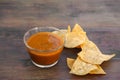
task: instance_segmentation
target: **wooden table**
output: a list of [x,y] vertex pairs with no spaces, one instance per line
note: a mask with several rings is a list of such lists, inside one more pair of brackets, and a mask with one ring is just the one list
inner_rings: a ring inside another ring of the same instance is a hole
[[[120,78],[120,25],[120,10],[119,6],[120,4],[120,0],[65,0],[53,0],[55,1],[47,0],[10,0],[12,1],[6,0],[1,0],[0,3],[0,65],[0,80],[40,80],[40,79],[44,80],[48,79],[49,80],[77,80],[75,79],[84,80],[119,80]],[[69,69],[66,64],[66,58],[69,57],[75,58],[77,54],[79,51],[79,49],[68,49],[64,48],[59,61],[57,65],[51,68],[46,69],[42,69],[37,67],[32,64],[29,56],[25,48],[23,41],[23,36],[26,31],[31,28],[35,26],[54,26],[59,28],[63,28],[65,29],[69,24],[73,26],[75,23],[79,23],[84,29],[87,33],[88,37],[97,44],[100,49],[103,53],[108,54],[115,53],[116,55],[113,59],[107,62],[104,62],[102,65],[103,69],[108,73],[105,75],[95,75],[77,76],[70,74],[69,73]]]

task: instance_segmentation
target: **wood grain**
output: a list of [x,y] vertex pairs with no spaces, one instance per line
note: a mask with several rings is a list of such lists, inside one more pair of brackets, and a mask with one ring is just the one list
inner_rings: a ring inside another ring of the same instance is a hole
[[64,0],[53,0],[55,1],[47,0],[10,0],[12,1],[6,0],[0,0],[0,24],[1,26],[12,27],[21,27],[40,26],[53,26],[57,27],[60,26],[64,27],[68,25],[68,24],[73,25],[76,23],[78,23],[85,27],[119,27],[120,25],[119,20],[120,22],[120,14],[119,16],[120,10],[119,6],[120,4],[120,0]]
[[88,34],[89,38],[97,44],[102,51],[103,52],[106,54],[116,53],[116,56],[111,60],[107,62],[104,62],[102,65],[103,69],[108,73],[105,75],[92,75],[80,76],[76,76],[68,73],[70,72],[69,68],[67,67],[66,60],[67,57],[76,58],[77,54],[80,50],[81,49],[70,49],[64,48],[63,52],[62,53],[58,64],[52,68],[44,69],[39,68],[33,65],[27,52],[24,45],[23,40],[23,36],[27,29],[15,28],[1,27],[0,30],[0,65],[0,79],[3,80],[39,80],[43,79],[44,80],[48,79],[53,80],[74,80],[78,79],[83,80],[119,80],[120,76],[120,68],[119,70],[120,62],[120,53],[119,55],[120,49],[119,51],[120,47],[115,45],[120,45],[120,35],[118,31],[108,31],[104,29],[104,31],[99,29],[87,29],[86,31]]
[[[120,62],[120,14],[120,10],[119,6],[120,4],[120,0],[53,0],[55,1],[49,0],[0,0],[0,65],[0,80],[119,80],[120,78],[120,68],[119,70]],[[107,62],[104,62],[102,65],[103,69],[108,73],[105,75],[95,75],[77,76],[70,74],[69,75],[69,70],[66,64],[66,58],[69,57],[75,58],[77,54],[80,50],[78,49],[70,49],[64,48],[60,58],[59,63],[55,66],[51,68],[47,69],[41,69],[37,67],[32,64],[29,56],[25,48],[25,46],[23,42],[23,36],[26,31],[31,28],[35,26],[54,26],[60,28],[67,28],[68,24],[72,25],[72,28],[75,23],[79,23],[84,29],[87,33],[88,37],[97,44],[100,49],[103,53],[108,54],[115,53],[116,55],[113,59]]]

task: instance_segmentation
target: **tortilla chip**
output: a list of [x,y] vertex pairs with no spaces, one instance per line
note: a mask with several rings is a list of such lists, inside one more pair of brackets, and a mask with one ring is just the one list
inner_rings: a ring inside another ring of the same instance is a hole
[[68,58],[67,59],[67,64],[70,69],[71,69],[75,60],[76,59]]
[[[89,74],[106,74],[106,73],[102,68],[100,65],[96,65],[97,67],[97,69],[90,71]],[[70,69],[71,69],[75,61],[75,59],[69,58],[67,58],[67,64],[69,68]]]
[[67,33],[66,36],[65,42],[64,46],[68,48],[74,48],[78,46],[83,43],[84,43],[85,39],[85,37],[81,34],[76,33],[74,32],[70,32],[72,33]]
[[106,74],[106,73],[102,68],[101,66],[97,65],[98,68],[94,70],[93,70],[88,74]]
[[69,24],[68,27],[67,33],[71,32],[71,28]]
[[77,57],[77,58],[73,64],[73,65],[70,72],[71,74],[80,75],[85,75],[89,73],[91,71],[97,69],[97,66],[92,64],[87,63],[82,60],[80,59],[82,58]]
[[91,41],[87,41],[87,42],[81,45],[82,51],[78,53],[78,56],[80,56],[82,60],[83,60],[89,63],[94,64],[101,64],[105,61],[110,60],[113,56],[114,58],[115,54],[110,55],[102,54],[102,53],[95,44],[96,43],[94,43]]
[[84,31],[80,25],[78,24],[76,24],[72,30],[72,32],[79,32],[77,33],[81,32],[85,32]]
[[65,42],[64,46],[67,48],[74,48],[85,42],[86,38],[86,32],[84,32],[82,28],[79,26],[77,25],[79,24],[75,25],[75,26],[72,31],[71,33],[71,29],[69,25],[68,28],[68,30],[65,37]]

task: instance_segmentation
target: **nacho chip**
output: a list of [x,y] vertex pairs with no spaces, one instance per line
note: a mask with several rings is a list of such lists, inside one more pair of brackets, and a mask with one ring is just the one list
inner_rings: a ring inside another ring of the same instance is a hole
[[89,73],[91,71],[97,69],[97,66],[92,64],[87,63],[82,60],[80,59],[82,58],[77,57],[77,58],[73,64],[73,65],[70,72],[71,74],[80,75],[85,75]]
[[94,64],[101,64],[105,61],[110,60],[113,56],[114,58],[115,54],[110,55],[102,54],[102,53],[95,44],[96,43],[93,43],[92,41],[89,41],[85,42],[85,43],[81,45],[82,51],[77,54],[81,57],[81,59],[89,63]]
[[109,54],[111,55],[105,54],[103,54],[101,55],[103,60],[106,61],[107,61],[114,57],[116,55],[114,54]]
[[85,40],[89,40],[87,36],[85,31],[83,29],[79,24],[76,24],[72,30],[72,32],[75,32],[82,33],[82,36],[84,33],[84,37],[87,39]]
[[[95,69],[89,72],[89,74],[106,74],[106,73],[102,68],[100,65],[96,65],[97,67],[97,69]],[[70,69],[71,69],[75,61],[75,59],[69,58],[67,58],[67,64]]]
[[80,48],[80,45],[84,43],[85,41],[89,40],[87,36],[85,31],[84,31],[80,25],[76,24],[72,30],[72,31],[71,33],[71,29],[69,25],[68,28],[65,38],[65,42],[64,46],[67,48],[73,48],[77,47]]
[[71,69],[75,60],[76,59],[68,58],[67,59],[67,64],[70,69]]
[[88,74],[106,74],[106,73],[102,68],[101,66],[97,65],[98,68],[94,70],[93,70]]
[[77,33],[81,32],[85,32],[84,31],[80,25],[78,24],[76,24],[72,30],[72,32],[79,32]]
[[68,27],[67,33],[71,32],[71,28],[69,24]]
[[65,42],[64,46],[68,48],[74,48],[83,43],[84,43],[85,39],[85,37],[81,34],[76,33],[74,32],[70,32],[72,33],[67,33],[66,36]]
[[86,32],[84,32],[82,28],[80,26],[76,26],[76,24],[72,31],[71,33],[71,29],[69,25],[68,28],[68,30],[65,37],[65,42],[64,46],[67,48],[74,48],[85,42],[86,38]]

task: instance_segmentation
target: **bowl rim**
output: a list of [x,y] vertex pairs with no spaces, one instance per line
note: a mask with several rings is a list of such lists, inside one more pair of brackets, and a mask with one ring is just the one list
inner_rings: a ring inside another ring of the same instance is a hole
[[[40,28],[44,28],[55,29],[55,31],[59,31],[61,30],[55,27],[35,27],[33,28],[32,28],[25,32],[24,36],[23,37],[23,41],[26,47],[31,50],[39,52],[50,52],[55,51],[63,47],[64,45],[64,41],[61,39],[63,41],[61,45],[56,48],[48,50],[41,50],[34,48],[33,48],[27,44],[25,36],[26,38],[27,34],[29,34],[30,31],[39,29]],[[37,33],[40,31],[36,32]],[[47,32],[47,31],[46,30],[46,32]],[[48,32],[49,32],[49,31],[48,30]],[[53,32],[53,34],[54,34],[54,33]],[[58,35],[57,34],[57,36],[58,36]]]

